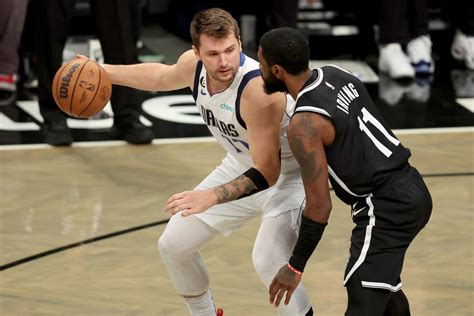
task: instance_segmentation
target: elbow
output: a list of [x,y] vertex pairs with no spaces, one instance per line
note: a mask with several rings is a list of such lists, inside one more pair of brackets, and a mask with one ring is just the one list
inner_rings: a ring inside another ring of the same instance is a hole
[[257,164],[254,165],[254,168],[258,170],[260,174],[264,177],[268,185],[268,187],[272,187],[278,181],[281,169],[281,165],[279,161],[275,162],[272,162],[264,164],[263,163]]
[[273,175],[273,174],[268,177],[266,177],[267,183],[268,183],[268,187],[273,187],[271,186],[275,185],[278,180],[279,177],[279,173],[278,173]]
[[275,185],[279,178],[280,172],[280,166],[278,163],[278,165],[271,167],[273,168],[268,169],[268,171],[264,173],[263,174],[268,184],[268,187],[273,187],[271,186]]

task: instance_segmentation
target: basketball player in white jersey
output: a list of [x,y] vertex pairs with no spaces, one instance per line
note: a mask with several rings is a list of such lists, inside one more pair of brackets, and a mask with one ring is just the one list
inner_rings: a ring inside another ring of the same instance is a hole
[[[254,246],[252,257],[255,269],[267,288],[281,265],[287,262],[296,241],[296,230],[299,211],[304,198],[304,191],[297,163],[291,154],[286,138],[286,129],[292,105],[283,94],[267,95],[264,91],[258,63],[242,53],[238,23],[227,11],[214,8],[197,13],[191,24],[192,49],[182,54],[175,65],[158,64],[116,65],[104,65],[113,84],[154,91],[168,91],[191,87],[199,111],[212,134],[227,152],[221,164],[193,190],[175,194],[166,202],[165,209],[173,215],[158,242],[160,253],[178,293],[183,296],[191,315],[219,315],[215,309],[210,290],[208,272],[200,253],[200,248],[220,232],[227,236],[251,218],[261,217],[261,224]],[[304,289],[301,284],[294,292],[292,303],[278,307],[279,315],[312,315],[312,308]]]

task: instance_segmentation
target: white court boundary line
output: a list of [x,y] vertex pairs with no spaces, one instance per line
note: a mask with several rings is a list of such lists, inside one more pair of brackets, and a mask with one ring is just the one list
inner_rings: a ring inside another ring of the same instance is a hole
[[[56,147],[46,144],[29,144],[7,145],[0,145],[0,151],[17,150],[55,149],[62,149],[88,147],[107,147],[129,145],[126,141],[96,141],[94,142],[74,142],[70,147]],[[397,135],[405,135],[428,134],[438,134],[474,132],[474,127],[451,127],[447,128],[434,128],[410,129],[392,130]],[[152,145],[174,144],[201,143],[216,142],[215,137],[189,137],[187,138],[173,138],[155,139],[152,141]],[[144,145],[130,145],[133,146],[146,146]]]
[[[46,144],[29,144],[7,145],[0,145],[0,151],[5,150],[18,150],[41,149],[63,149],[85,147],[105,147],[122,146],[127,145],[140,147],[141,146],[148,146],[146,145],[131,145],[124,141],[96,141],[92,142],[75,142],[70,146],[59,146],[57,147]],[[152,145],[172,144],[201,143],[216,142],[215,137],[190,137],[188,138],[173,138],[155,139],[152,141]]]
[[446,128],[429,128],[411,129],[407,129],[391,130],[397,135],[406,135],[427,134],[438,134],[459,133],[469,132],[473,133],[474,131],[474,127],[450,127]]

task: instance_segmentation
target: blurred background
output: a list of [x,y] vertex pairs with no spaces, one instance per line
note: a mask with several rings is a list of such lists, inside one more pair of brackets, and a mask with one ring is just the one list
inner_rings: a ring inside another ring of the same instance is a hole
[[[281,26],[295,26],[308,36],[311,48],[311,66],[316,67],[331,63],[344,67],[356,74],[367,86],[387,122],[394,129],[473,126],[474,73],[473,69],[474,37],[472,31],[472,3],[438,0],[408,1],[404,7],[399,1],[371,1],[357,2],[345,0],[239,1],[209,1],[128,0],[129,23],[125,24],[135,43],[134,60],[138,62],[160,62],[173,65],[181,53],[190,48],[189,25],[194,14],[202,9],[218,6],[230,11],[240,24],[244,52],[255,59],[259,37],[269,28]],[[17,27],[18,43],[18,67],[0,76],[0,145],[43,143],[56,144],[49,139],[45,128],[50,120],[38,100],[38,72],[43,72],[41,64],[49,63],[40,57],[44,50],[34,48],[57,38],[43,39],[41,29],[46,23],[47,17],[40,15],[43,6],[48,6],[50,2],[33,0],[29,1],[21,0],[12,4],[24,2],[25,12],[24,24]],[[139,122],[152,131],[154,138],[197,137],[210,135],[195,109],[189,90],[170,93],[136,91],[129,98],[138,112]],[[94,11],[88,0],[64,1],[71,6],[68,18],[61,33],[67,37],[61,60],[66,61],[81,53],[101,62],[105,62]],[[67,118],[67,128],[73,136],[66,145],[73,142],[118,140],[125,136],[109,132],[114,123],[114,112],[109,104],[103,112],[87,120]],[[467,22],[461,24],[463,17],[458,11],[465,12]],[[9,45],[2,41],[2,49]]]

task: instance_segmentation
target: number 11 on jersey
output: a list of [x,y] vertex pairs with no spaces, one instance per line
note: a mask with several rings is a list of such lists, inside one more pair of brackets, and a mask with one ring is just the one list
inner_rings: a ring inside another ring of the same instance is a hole
[[379,141],[372,133],[366,124],[369,123],[380,131],[393,145],[397,146],[401,143],[397,139],[390,135],[380,122],[371,114],[368,111],[364,106],[362,109],[362,120],[359,116],[358,118],[360,130],[366,134],[380,151],[387,157],[391,157],[392,151]]

